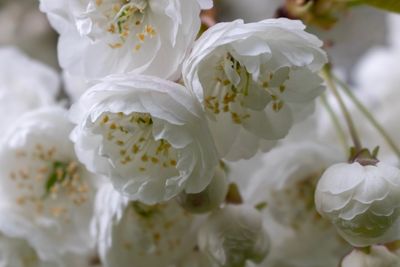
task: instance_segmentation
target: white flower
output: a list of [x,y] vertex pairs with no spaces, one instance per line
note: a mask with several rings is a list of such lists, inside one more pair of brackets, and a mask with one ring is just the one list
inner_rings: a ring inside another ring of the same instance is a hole
[[341,267],[400,267],[400,257],[397,255],[389,251],[386,247],[382,246],[372,246],[367,252],[360,250],[355,250],[350,254],[344,258],[342,262]]
[[66,111],[60,108],[48,108],[28,113],[19,119],[9,131],[3,141],[0,151],[0,230],[8,235],[25,239],[33,246],[42,259],[56,259],[69,252],[80,254],[86,253],[94,245],[89,233],[94,192],[90,174],[78,162],[74,153],[73,144],[68,138],[73,126],[68,120]]
[[60,65],[73,75],[81,75],[87,78],[100,78],[109,74],[133,72],[174,79],[178,78],[180,65],[193,42],[200,27],[200,20],[199,15],[201,8],[210,8],[212,4],[211,0],[99,0],[41,0],[41,10],[47,14],[53,27],[60,33],[58,49]]
[[322,42],[312,35],[305,32],[302,22],[283,19],[272,19],[254,23],[245,24],[240,20],[229,23],[221,23],[212,27],[202,35],[196,43],[189,57],[184,63],[183,74],[186,85],[195,92],[202,103],[207,114],[209,123],[221,155],[231,160],[252,157],[260,147],[263,151],[274,145],[276,140],[283,138],[287,134],[293,123],[311,111],[316,97],[323,91],[322,81],[317,73],[326,62],[326,56],[321,48]]
[[261,166],[250,179],[247,177],[249,185],[243,195],[246,203],[261,207],[264,220],[264,224],[271,238],[271,251],[266,262],[266,266],[285,266],[284,263],[290,266],[325,267],[337,267],[338,259],[350,251],[344,240],[340,238],[335,229],[328,220],[324,219],[317,213],[314,203],[314,192],[319,178],[323,171],[331,165],[344,160],[344,155],[332,148],[315,143],[307,142],[288,144],[272,150],[264,156],[259,164]]
[[163,266],[172,266],[176,263],[195,247],[195,232],[192,232],[194,217],[182,209],[174,200],[164,203],[149,206],[136,201],[132,202],[121,196],[111,185],[107,184],[100,188],[96,200],[96,209],[93,233],[98,239],[98,243],[100,256],[105,267],[131,267],[132,265],[140,267],[159,267],[161,262]]
[[196,248],[190,253],[186,253],[188,254],[175,266],[179,267],[219,267],[219,265],[214,262],[206,255],[200,251]]
[[59,78],[55,71],[40,63],[31,59],[15,48],[11,47],[0,48],[0,109],[3,115],[0,121],[2,126],[1,131],[2,133],[20,116],[27,112],[38,108],[55,104],[55,98],[58,92],[59,84]]
[[74,266],[79,267],[87,267],[91,266],[88,258],[84,256],[70,253],[56,259],[52,261],[42,260],[37,253],[33,247],[24,239],[11,237],[4,234],[0,232],[0,267],[70,267]]
[[8,237],[3,235],[0,232],[0,267],[53,267],[60,266],[54,263],[46,262],[41,261],[38,256],[34,249],[26,242],[26,240]]
[[396,168],[379,161],[376,165],[368,165],[364,166],[357,162],[351,164],[345,163],[336,164],[327,169],[318,183],[315,195],[315,201],[318,212],[323,216],[329,219],[335,226],[340,234],[350,243],[354,246],[367,246],[372,244],[389,242],[399,238],[400,190],[400,171]]
[[209,184],[214,174],[214,169],[218,163],[217,153],[210,134],[200,106],[195,97],[184,87],[174,83],[148,76],[121,76],[109,76],[85,93],[78,102],[71,108],[71,117],[77,125],[72,136],[78,156],[88,169],[96,173],[108,176],[116,189],[133,200],[139,200],[148,204],[152,204],[170,199],[183,191],[190,193],[199,193]]
[[329,147],[310,142],[299,142],[301,143],[291,144],[277,148],[264,155],[261,168],[255,173],[249,182],[249,186],[245,194],[246,199],[253,204],[266,203],[268,210],[276,221],[285,226],[298,229],[307,224],[312,224],[316,227],[318,225],[326,228],[327,224],[327,220],[322,220],[315,209],[314,200],[314,192],[320,177],[324,170],[333,164],[343,161],[345,157],[338,151]]
[[217,263],[221,266],[228,267],[244,267],[247,261],[257,263],[263,261],[269,250],[269,238],[263,226],[261,214],[252,207],[242,205],[238,206],[228,205],[221,209],[214,211],[203,224],[199,230],[198,237],[198,243],[201,251],[212,258]]
[[62,78],[65,91],[71,101],[71,103],[73,103],[77,102],[82,94],[89,88],[90,88],[93,82],[87,80],[79,76],[74,76],[65,71],[62,74]]
[[222,166],[218,166],[215,171],[214,177],[210,183],[202,192],[195,194],[190,194],[183,192],[177,197],[178,203],[186,210],[192,213],[203,213],[211,211],[217,208],[222,204],[225,199],[228,192],[228,180],[226,176],[225,171]]

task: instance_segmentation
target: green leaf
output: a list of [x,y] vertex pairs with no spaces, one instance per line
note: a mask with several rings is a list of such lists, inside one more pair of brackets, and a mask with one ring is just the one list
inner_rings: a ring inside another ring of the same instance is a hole
[[348,4],[354,4],[352,3],[360,4],[364,4],[368,5],[385,10],[393,12],[400,13],[400,0],[353,0],[348,2],[350,3]]

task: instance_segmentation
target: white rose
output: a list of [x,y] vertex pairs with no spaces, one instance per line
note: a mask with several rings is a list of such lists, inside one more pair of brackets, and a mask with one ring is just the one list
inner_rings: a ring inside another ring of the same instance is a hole
[[354,246],[366,246],[378,243],[384,243],[399,239],[400,190],[400,171],[396,168],[379,161],[376,165],[368,165],[364,166],[357,162],[351,164],[345,163],[336,164],[327,169],[322,176],[318,183],[315,195],[315,201],[318,212],[323,216],[329,219],[335,226],[342,237]]
[[382,246],[372,246],[368,252],[363,251],[359,250],[355,250],[343,259],[341,267],[400,267],[400,257],[397,255],[389,251],[386,247]]
[[193,229],[193,223],[194,217],[187,213],[173,200],[168,202],[149,206],[136,201],[133,202],[121,196],[110,184],[106,184],[100,189],[96,198],[96,211],[94,223],[93,233],[98,239],[98,243],[100,256],[105,267],[130,267],[133,265],[139,267],[159,267],[161,262],[163,266],[172,266],[176,263],[195,247],[195,241]]
[[209,124],[216,141],[220,154],[230,160],[236,160],[242,158],[248,158],[254,155],[258,149],[266,150],[275,144],[276,140],[285,137],[295,121],[312,111],[315,98],[323,91],[322,80],[317,73],[327,61],[326,56],[321,48],[322,42],[312,35],[304,31],[305,26],[301,22],[284,19],[272,19],[254,23],[245,24],[240,20],[228,23],[221,23],[212,27],[203,34],[196,43],[188,59],[184,62],[183,75],[186,85],[195,92],[202,103],[207,114]]
[[211,258],[221,266],[228,267],[244,267],[247,262],[253,262],[260,263],[265,257],[269,250],[269,238],[263,226],[261,214],[252,207],[242,205],[238,206],[229,205],[212,213],[199,229],[198,238],[198,242],[200,250]]
[[79,164],[74,152],[73,144],[68,137],[73,127],[67,117],[67,111],[60,108],[48,108],[28,113],[20,118],[8,132],[1,145],[0,154],[0,215],[0,230],[8,235],[26,239],[35,248],[41,259],[56,259],[69,252],[80,254],[88,252],[94,245],[89,233],[94,193],[91,175]]
[[218,163],[217,153],[200,106],[195,97],[184,87],[174,83],[148,76],[118,76],[107,77],[100,83],[89,89],[71,109],[71,118],[77,125],[72,136],[78,156],[88,169],[98,174],[102,174],[109,177],[116,189],[133,200],[139,200],[148,204],[152,204],[170,199],[183,191],[190,193],[199,193],[209,184],[214,174],[214,169]]
[[9,128],[12,123],[20,116],[27,112],[38,108],[55,104],[55,100],[59,87],[59,78],[56,72],[48,67],[28,57],[15,48],[11,47],[0,48],[0,109],[2,113],[7,115],[2,116],[0,121],[2,126],[1,131],[2,132]]
[[110,74],[133,72],[158,76],[164,78],[175,79],[179,77],[180,65],[193,42],[200,27],[200,8],[208,8],[212,6],[211,0],[131,0],[127,1],[115,0],[61,0],[57,1],[49,0],[41,0],[41,10],[46,13],[52,25],[60,34],[58,49],[60,65],[73,75],[81,75],[87,78],[100,78]]

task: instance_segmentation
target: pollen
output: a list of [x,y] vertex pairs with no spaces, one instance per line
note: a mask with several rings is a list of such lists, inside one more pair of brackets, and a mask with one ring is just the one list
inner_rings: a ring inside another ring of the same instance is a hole
[[151,36],[151,37],[156,35],[156,32],[154,28],[150,25],[146,25],[145,30],[147,34]]
[[[15,169],[10,172],[10,177],[15,186],[17,196],[15,199],[15,203],[39,214],[56,218],[61,218],[65,221],[70,221],[69,214],[69,210],[75,205],[76,199],[80,199],[80,205],[86,203],[90,192],[89,186],[81,177],[81,170],[79,164],[73,160],[61,160],[63,153],[58,151],[56,147],[38,143],[30,150],[23,151],[24,155],[24,164],[22,167]],[[15,157],[18,158],[21,151],[16,151]]]
[[[214,82],[214,86],[206,86],[204,94],[204,100],[203,104],[208,114],[214,114],[218,120],[218,116],[228,113],[233,124],[244,124],[251,116],[248,110],[251,106],[252,100],[246,101],[248,97],[254,97],[254,95],[259,95],[266,94],[270,96],[270,100],[265,100],[265,109],[270,101],[274,112],[280,112],[284,106],[284,101],[282,95],[286,90],[285,82],[289,79],[289,75],[280,75],[274,76],[275,72],[267,71],[266,66],[260,65],[260,73],[256,78],[248,71],[246,67],[236,59],[230,53],[226,53],[218,62],[212,70],[214,73],[214,77],[210,82]],[[258,90],[262,92],[251,93],[251,90]],[[232,68],[229,70],[226,68]]]
[[[134,171],[147,172],[157,167],[176,169],[177,161],[177,153],[166,139],[155,140],[153,136],[153,119],[151,115],[147,113],[134,112],[130,114],[118,113],[114,113],[106,112],[95,122],[95,127],[94,131],[101,134],[105,137],[113,136],[113,139],[104,138],[105,143],[103,150],[118,168],[126,169],[130,172]],[[108,118],[106,122],[103,121],[106,116]]]
[[109,46],[113,49],[121,49],[126,44],[131,47],[134,53],[138,52],[142,49],[142,44],[145,44],[147,40],[153,37],[157,34],[155,27],[151,24],[147,15],[149,7],[146,0],[142,2],[122,0],[118,3],[112,4],[103,2],[105,0],[96,0],[96,4],[99,8],[99,10],[108,21],[104,29],[108,34],[112,42],[109,42]]
[[122,43],[116,43],[114,44],[109,44],[109,45],[112,49],[121,48],[123,46]]
[[139,33],[138,35],[137,33],[137,38],[142,42],[146,41],[145,40],[145,34],[141,33]]

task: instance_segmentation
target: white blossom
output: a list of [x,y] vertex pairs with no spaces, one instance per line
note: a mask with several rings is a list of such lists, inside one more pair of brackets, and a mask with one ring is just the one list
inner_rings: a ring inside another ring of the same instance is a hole
[[173,266],[195,247],[194,217],[182,209],[174,200],[150,206],[137,201],[130,201],[119,194],[110,184],[106,184],[100,189],[96,198],[96,210],[93,233],[98,239],[98,243],[100,256],[105,267],[129,267],[133,266],[142,267],[159,267],[161,262],[163,266]]
[[214,169],[218,163],[217,153],[200,106],[195,97],[185,88],[177,84],[149,76],[118,76],[107,77],[100,83],[89,89],[71,109],[71,117],[77,125],[72,136],[78,156],[88,169],[98,174],[102,174],[109,177],[115,188],[133,200],[139,200],[148,204],[152,204],[170,199],[183,191],[190,193],[199,193],[209,184],[214,174]]
[[60,34],[58,49],[58,55],[61,66],[73,75],[80,75],[87,78],[100,78],[110,74],[133,72],[174,79],[178,78],[180,65],[193,42],[200,27],[200,20],[199,16],[201,8],[210,8],[212,4],[211,0],[131,0],[127,1],[119,0],[41,0],[41,10],[47,14],[52,25]]
[[248,180],[249,185],[243,194],[246,203],[259,207],[263,216],[265,226],[271,238],[271,251],[265,262],[266,266],[276,267],[285,266],[330,267],[337,267],[338,259],[344,256],[349,251],[349,247],[337,233],[335,229],[328,220],[323,218],[317,213],[314,203],[314,192],[319,179],[324,170],[331,165],[344,160],[345,156],[339,151],[330,147],[316,143],[308,142],[297,142],[276,148],[264,155],[259,165],[261,166]]
[[390,252],[386,247],[382,246],[372,246],[368,250],[370,251],[355,250],[344,258],[342,262],[341,267],[400,267],[400,257],[394,253]]
[[263,226],[261,214],[258,211],[251,207],[243,205],[238,206],[228,205],[220,209],[212,212],[208,218],[199,229],[198,238],[198,243],[200,250],[214,260],[218,265],[226,267],[242,267],[246,266],[246,262],[252,262],[259,263],[265,258],[269,250],[269,238]]
[[316,226],[320,223],[327,225],[326,220],[322,221],[315,208],[314,201],[314,192],[321,174],[331,165],[343,161],[345,157],[341,152],[329,147],[310,142],[302,142],[276,148],[264,155],[261,168],[254,174],[245,193],[246,197],[252,204],[266,203],[268,210],[276,221],[283,225],[297,229],[310,222]]
[[211,211],[218,208],[222,204],[225,199],[228,192],[228,180],[226,176],[225,171],[221,166],[217,166],[216,170],[213,178],[209,185],[201,192],[196,194],[189,194],[182,192],[177,198],[178,202],[183,208],[192,213],[203,213]]
[[74,76],[65,71],[62,74],[62,78],[65,91],[69,98],[71,102],[72,103],[73,103],[77,102],[82,94],[94,84],[94,82],[86,80],[85,78],[78,76]]
[[4,233],[0,233],[0,267],[73,267],[91,267],[89,255],[83,255],[71,253],[66,254],[61,256],[54,260],[42,260],[38,254],[32,246],[28,243],[26,239],[19,238],[8,236],[7,237]]
[[55,263],[41,261],[34,249],[30,246],[26,240],[15,238],[8,237],[4,235],[0,234],[0,267],[58,267],[59,265]]
[[176,266],[179,267],[219,267],[219,265],[214,262],[206,255],[200,251],[196,248],[192,251],[193,252],[187,254]]
[[332,166],[325,171],[318,184],[315,195],[315,201],[318,212],[323,216],[329,219],[335,226],[342,237],[354,246],[366,246],[378,243],[390,242],[399,238],[400,191],[400,171],[396,168],[379,161],[376,165],[362,165],[357,162],[353,163],[339,163]]
[[202,103],[207,114],[210,127],[221,155],[230,160],[252,157],[258,149],[266,150],[272,147],[278,139],[285,137],[295,121],[297,121],[313,110],[314,100],[323,90],[322,80],[317,73],[326,62],[326,56],[321,48],[322,42],[312,35],[304,31],[305,26],[301,22],[284,19],[272,19],[254,23],[245,24],[240,20],[228,23],[221,23],[212,27],[203,34],[196,43],[188,59],[184,62],[183,71],[183,77],[187,86],[194,91]]
[[94,191],[91,175],[79,164],[75,155],[72,142],[68,138],[73,126],[68,120],[67,111],[60,108],[47,108],[28,113],[15,122],[14,126],[8,131],[1,145],[0,154],[0,231],[14,237],[25,239],[29,242],[43,260],[56,259],[67,253],[83,254],[88,252],[94,245],[89,233]]
[[55,104],[55,98],[58,92],[59,86],[59,78],[55,71],[44,65],[28,57],[16,48],[10,47],[0,48],[0,109],[3,115],[0,120],[2,127],[0,128],[2,133],[18,118],[25,113],[38,108]]

